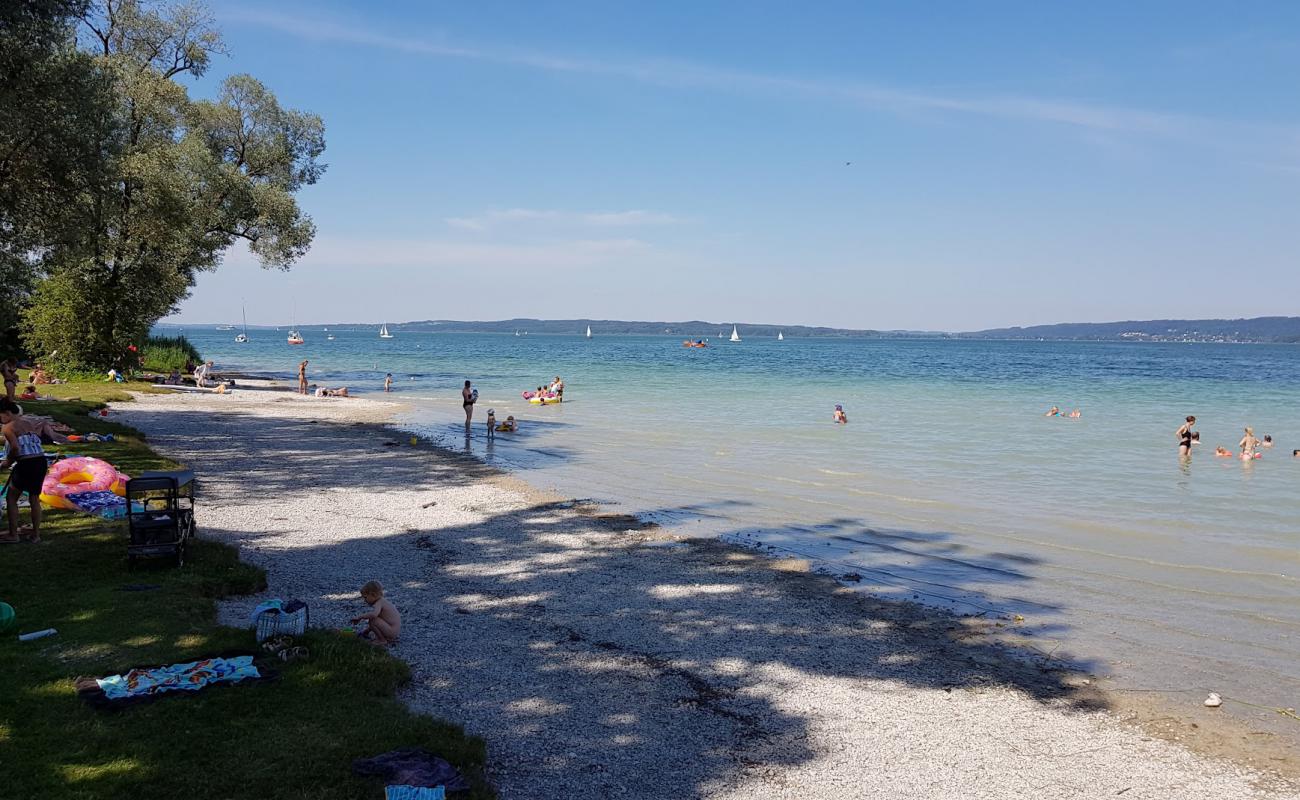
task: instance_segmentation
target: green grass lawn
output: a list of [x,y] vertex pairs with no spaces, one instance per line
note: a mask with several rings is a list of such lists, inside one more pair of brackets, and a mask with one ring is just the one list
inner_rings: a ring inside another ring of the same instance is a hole
[[[0,599],[15,607],[20,632],[56,627],[58,636],[20,644],[12,631],[0,638],[0,797],[30,798],[382,798],[381,783],[352,777],[350,761],[402,746],[422,746],[459,766],[478,787],[468,797],[489,798],[493,793],[477,777],[485,759],[484,745],[454,725],[410,713],[393,696],[410,676],[406,664],[343,633],[314,631],[300,641],[311,650],[310,660],[280,666],[280,680],[249,686],[223,686],[112,712],[93,711],[75,696],[73,678],[119,673],[133,666],[180,662],[228,650],[254,648],[253,632],[215,624],[215,598],[260,590],[266,582],[260,570],[240,562],[234,548],[199,540],[180,570],[160,563],[127,572],[125,525],[71,512],[50,512],[43,527],[43,543],[0,545]],[[55,449],[107,459],[127,473],[177,466],[153,453],[133,430],[93,416],[97,384],[53,387],[84,402],[24,402],[25,411],[56,417],[82,432],[115,433],[116,442],[77,444]],[[144,592],[123,590],[131,584],[157,586]]]

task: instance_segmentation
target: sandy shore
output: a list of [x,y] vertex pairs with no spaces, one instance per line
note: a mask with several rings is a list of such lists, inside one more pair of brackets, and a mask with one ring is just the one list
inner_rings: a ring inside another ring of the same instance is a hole
[[[1204,798],[1300,798],[1296,789],[1241,762],[1253,752],[1233,733],[1196,741],[1237,760],[1201,754],[1096,708],[1112,701],[1050,663],[1010,659],[980,628],[915,607],[864,599],[829,580],[713,541],[675,541],[671,530],[640,530],[545,496],[466,458],[407,444],[407,436],[380,427],[399,407],[374,400],[320,400],[276,392],[240,390],[231,395],[149,395],[114,410],[115,417],[144,431],[157,449],[192,466],[201,478],[200,535],[239,546],[244,558],[267,569],[271,595],[309,600],[316,625],[339,625],[360,609],[355,590],[368,578],[381,580],[404,615],[404,636],[395,653],[412,664],[415,679],[405,698],[414,708],[462,723],[488,742],[491,777],[505,798],[610,797],[661,798]],[[243,598],[222,609],[225,621],[240,625],[259,598]]]

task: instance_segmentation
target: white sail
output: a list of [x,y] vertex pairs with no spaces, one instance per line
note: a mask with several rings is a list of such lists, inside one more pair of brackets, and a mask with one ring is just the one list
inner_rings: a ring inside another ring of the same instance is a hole
[[379,333],[379,337],[384,339],[395,338],[393,334],[391,334],[387,328],[386,323],[381,325]]
[[590,339],[591,337],[592,339],[592,331],[590,325],[588,325],[586,331],[586,338]]
[[733,330],[729,340],[732,342],[741,342],[741,337],[739,336],[737,326],[733,325]]
[[778,341],[780,341],[784,340],[783,332],[779,332],[778,335]]
[[246,311],[241,303],[241,316],[243,323],[242,332],[235,337],[235,343],[246,343],[249,339],[247,334]]

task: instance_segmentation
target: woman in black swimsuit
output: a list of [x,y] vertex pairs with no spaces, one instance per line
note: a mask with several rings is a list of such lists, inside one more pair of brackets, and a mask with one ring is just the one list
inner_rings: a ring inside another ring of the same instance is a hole
[[1192,447],[1193,435],[1192,428],[1196,421],[1195,416],[1188,416],[1182,426],[1178,429],[1177,434],[1179,441],[1179,452],[1180,456],[1185,456],[1190,455]]
[[471,381],[466,379],[462,392],[463,408],[466,416],[465,425],[465,431],[467,435],[470,433],[473,407],[477,399],[477,391],[471,389]]
[[5,360],[0,367],[0,374],[3,378],[6,399],[11,402],[15,402],[15,392],[19,377],[17,370],[17,365],[14,359],[10,358]]

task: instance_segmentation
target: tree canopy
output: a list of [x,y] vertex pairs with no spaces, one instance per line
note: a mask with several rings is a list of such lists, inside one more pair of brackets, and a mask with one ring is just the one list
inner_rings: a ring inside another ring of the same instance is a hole
[[[36,161],[60,152],[59,164],[35,164],[26,172],[0,173],[4,197],[28,197],[33,208],[47,183],[49,198],[63,197],[62,223],[34,212],[12,222],[0,217],[4,256],[35,285],[22,316],[22,333],[33,354],[57,364],[99,368],[112,365],[188,295],[199,272],[216,269],[226,249],[242,240],[266,267],[287,268],[310,247],[315,226],[298,206],[294,193],[323,174],[324,126],[319,116],[282,107],[270,90],[250,75],[236,74],[223,81],[215,99],[192,99],[181,81],[201,76],[225,47],[206,10],[198,4],[164,5],[136,0],[107,0],[99,5],[49,0],[27,4],[48,11],[46,49],[85,72],[85,95],[69,105],[69,136],[76,146],[64,149],[49,141],[28,146]],[[19,133],[0,137],[0,146],[22,139]]]

